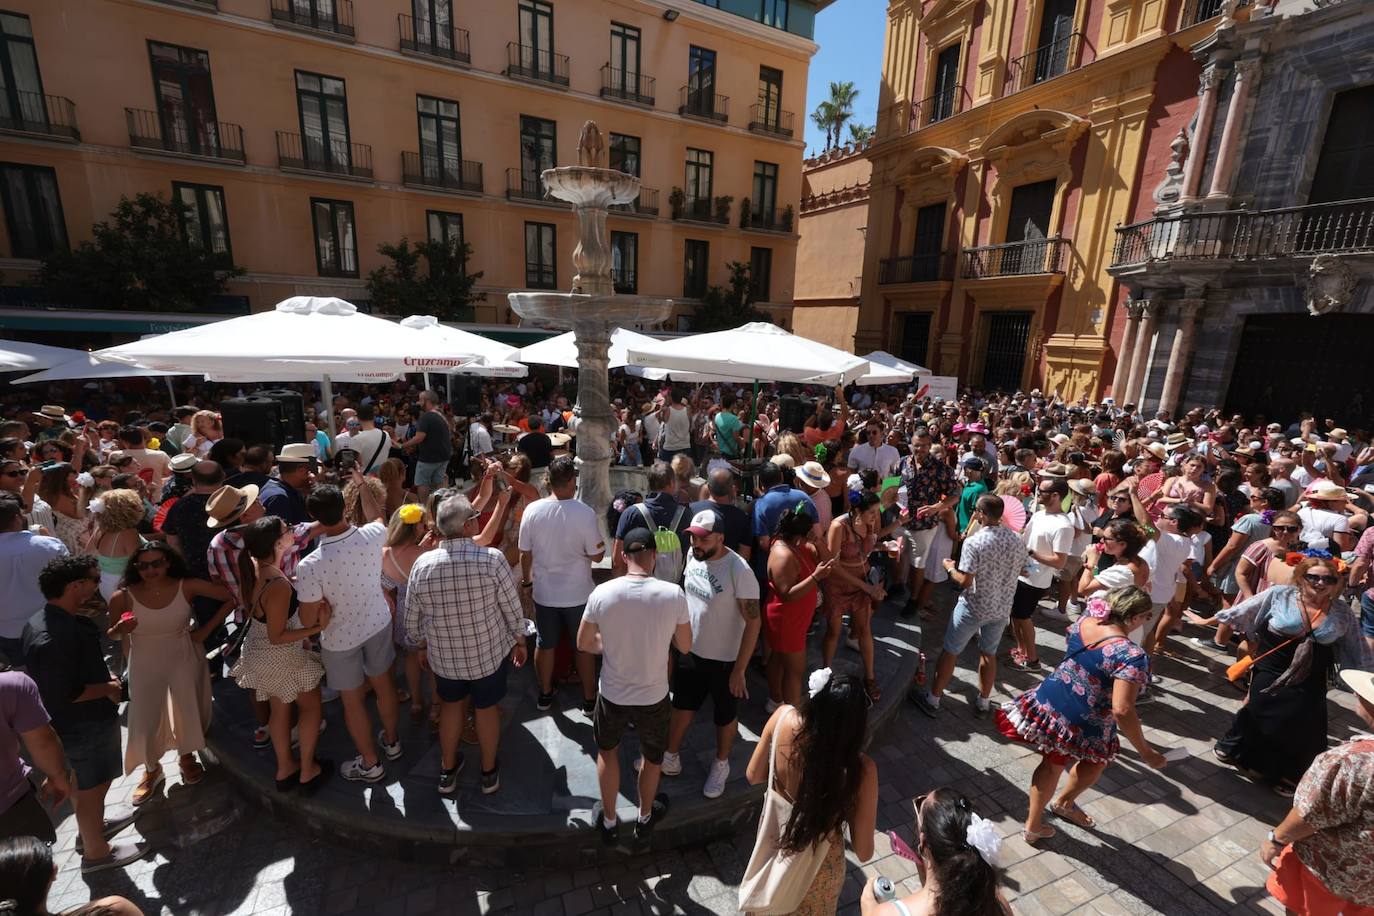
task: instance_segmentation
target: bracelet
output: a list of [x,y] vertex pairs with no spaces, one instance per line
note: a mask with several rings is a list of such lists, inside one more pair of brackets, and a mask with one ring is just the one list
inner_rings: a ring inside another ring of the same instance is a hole
[[532,587],[532,580],[522,580],[520,583],[520,587],[524,588],[528,588]]
[[1286,847],[1292,844],[1289,842],[1280,840],[1277,836],[1275,830],[1271,829],[1268,833],[1267,839],[1268,841],[1277,845]]

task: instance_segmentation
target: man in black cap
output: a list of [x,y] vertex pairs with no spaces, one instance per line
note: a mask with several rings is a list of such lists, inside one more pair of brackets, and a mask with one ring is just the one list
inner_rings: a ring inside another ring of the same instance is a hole
[[668,678],[669,642],[685,655],[692,649],[692,633],[686,595],[680,586],[654,577],[656,555],[654,534],[646,527],[635,527],[621,538],[627,573],[597,586],[589,595],[577,636],[577,650],[604,656],[593,719],[594,736],[598,749],[597,768],[602,799],[595,811],[595,823],[606,845],[615,845],[619,835],[616,801],[620,786],[619,743],[627,727],[635,726],[641,747],[638,817],[634,829],[636,839],[646,839],[668,810],[668,795],[657,792],[666,747],[671,710]]

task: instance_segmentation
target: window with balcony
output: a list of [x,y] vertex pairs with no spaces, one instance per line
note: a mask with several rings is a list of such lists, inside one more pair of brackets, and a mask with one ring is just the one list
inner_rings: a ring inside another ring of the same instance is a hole
[[357,239],[356,239],[353,204],[349,201],[313,198],[311,202],[318,274],[324,277],[351,277],[359,277]]
[[636,100],[643,94],[640,90],[641,34],[640,29],[612,21],[610,32],[610,54],[606,88],[613,97]]
[[464,242],[463,225],[463,216],[458,213],[429,210],[426,214],[428,240],[461,246]]
[[421,175],[427,183],[442,186],[462,186],[461,134],[459,104],[455,101],[419,95],[417,101]]
[[0,201],[4,208],[10,243],[10,257],[42,259],[53,252],[68,249],[68,241],[55,172],[52,168],[12,163],[0,163]]
[[1336,94],[1333,101],[1308,201],[1313,204],[1368,198],[1374,198],[1374,84]]
[[612,279],[614,291],[621,294],[633,294],[638,292],[637,281],[638,236],[636,233],[613,231],[610,235],[612,262]]
[[929,311],[919,313],[903,313],[899,316],[901,329],[898,346],[895,353],[900,359],[918,365],[927,365],[929,341],[932,315]]
[[1051,179],[1015,187],[1012,192],[1004,245],[992,253],[991,276],[1046,273],[1050,242],[1048,238],[1054,198],[1057,186],[1056,180]]
[[751,225],[758,228],[773,229],[780,228],[781,221],[777,208],[778,166],[773,163],[756,161],[754,165],[751,204]]
[[309,29],[340,35],[347,40],[352,40],[355,34],[351,0],[271,0],[271,15],[274,22],[281,26]]
[[1032,82],[1038,83],[1067,72],[1070,65],[1070,56],[1077,0],[1046,0],[1041,20],[1034,63]]
[[0,11],[0,79],[4,80],[0,92],[0,124],[18,129],[46,133],[49,122],[31,23],[27,16]]
[[751,112],[749,129],[753,131],[777,134],[790,137],[793,133],[793,113],[781,110],[783,74],[781,70],[761,65],[759,72],[758,98]]
[[157,145],[166,150],[188,154],[218,157],[237,146],[241,157],[241,144],[224,137],[217,119],[208,53],[202,50],[154,42],[148,42],[156,102],[156,125],[144,125],[139,116],[146,113],[131,111],[135,128],[153,126],[155,133],[136,129],[134,133],[146,135],[130,138],[136,145]]
[[225,267],[232,266],[232,256],[226,206],[223,188],[218,186],[177,182],[172,184],[173,196],[185,206],[182,216],[182,233],[188,240],[218,257]]
[[752,247],[750,255],[750,283],[752,299],[758,302],[766,302],[770,300],[771,288],[772,249],[763,247]]
[[555,71],[555,59],[552,5],[538,0],[521,0],[518,10],[519,58],[518,64],[523,76],[552,82],[558,75]]
[[640,158],[641,142],[640,137],[611,133],[609,137],[609,168],[637,177],[641,175],[641,162]]
[[713,153],[709,151],[688,148],[685,170],[685,197],[683,214],[686,218],[708,220],[712,218]]
[[689,71],[684,104],[687,113],[705,117],[714,117],[716,113],[716,96],[715,92],[716,60],[716,51],[691,45],[689,52]]
[[961,45],[957,43],[942,50],[936,59],[932,98],[930,102],[928,123],[933,123],[949,117],[957,113],[959,72],[961,52]]
[[452,0],[412,0],[413,22],[415,48],[423,52],[443,57],[451,57],[464,49],[455,48],[455,31],[453,27]]
[[765,25],[783,30],[787,30],[790,0],[760,0],[760,12],[759,19]]
[[709,255],[709,242],[702,240],[687,239],[684,246],[684,273],[683,296],[689,298],[702,298],[707,290]]
[[304,168],[349,172],[353,166],[348,122],[345,83],[343,79],[296,70],[296,83]]
[[526,222],[525,227],[525,282],[527,287],[535,289],[553,289],[557,287],[556,264],[556,227],[552,224]]
[[551,120],[522,115],[520,119],[521,179],[521,194],[532,199],[543,199],[541,179],[542,172],[555,167],[556,133],[556,123]]

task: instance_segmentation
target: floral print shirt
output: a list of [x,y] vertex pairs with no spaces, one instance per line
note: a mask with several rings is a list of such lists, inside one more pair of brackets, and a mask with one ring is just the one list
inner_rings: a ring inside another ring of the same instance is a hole
[[920,519],[915,518],[918,508],[935,504],[954,494],[962,493],[962,486],[957,482],[953,469],[934,457],[928,456],[918,467],[909,459],[903,464],[902,475],[911,519],[906,527],[913,532],[932,528],[940,523],[938,516],[933,515]]
[[1296,842],[1293,849],[1300,860],[1335,895],[1365,907],[1374,907],[1374,792],[1374,738],[1363,736],[1338,746],[1318,756],[1299,783],[1294,799],[1294,807],[1316,832],[1313,836]]

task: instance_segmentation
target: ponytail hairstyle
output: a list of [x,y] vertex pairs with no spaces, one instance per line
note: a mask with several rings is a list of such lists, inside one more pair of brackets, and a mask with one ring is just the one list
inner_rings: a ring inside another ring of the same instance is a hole
[[[823,838],[831,837],[841,830],[857,801],[863,773],[862,754],[870,702],[859,677],[851,673],[831,676],[803,702],[801,712],[802,723],[794,738],[791,760],[800,766],[801,774],[792,813],[783,831],[780,848],[786,852],[799,852]],[[820,672],[812,672],[813,682]]]
[[799,502],[796,506],[785,511],[781,514],[775,527],[773,537],[789,542],[801,537],[806,537],[816,523],[809,512],[807,512],[804,504]]
[[263,561],[272,559],[276,543],[286,528],[285,522],[277,516],[264,516],[238,529],[243,545],[238,557],[240,592],[241,598],[245,606],[252,605],[253,592],[256,582],[256,570],[253,560]]
[[917,812],[917,830],[921,847],[934,871],[938,890],[934,911],[942,916],[983,916],[1001,911],[997,899],[998,871],[984,857],[984,853],[970,842],[969,835],[975,814],[968,799],[952,788],[944,787],[931,792]]

